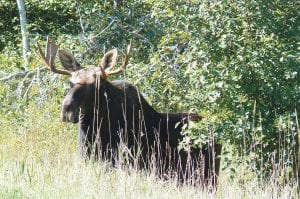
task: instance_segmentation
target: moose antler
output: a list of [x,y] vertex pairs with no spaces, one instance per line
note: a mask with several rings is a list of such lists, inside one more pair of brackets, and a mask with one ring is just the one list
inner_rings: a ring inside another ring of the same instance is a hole
[[128,63],[129,55],[131,51],[132,45],[131,40],[128,46],[127,45],[127,50],[125,56],[123,64],[116,70],[112,70],[111,71],[112,67],[107,68],[105,71],[106,76],[117,74],[118,74],[124,71],[125,70]]
[[72,74],[70,71],[57,69],[55,65],[54,66],[54,62],[59,46],[57,45],[53,42],[51,40],[48,36],[47,38],[46,49],[46,53],[43,52],[39,44],[37,42],[37,45],[39,53],[41,56],[44,63],[52,72],[60,74],[65,75],[71,76]]

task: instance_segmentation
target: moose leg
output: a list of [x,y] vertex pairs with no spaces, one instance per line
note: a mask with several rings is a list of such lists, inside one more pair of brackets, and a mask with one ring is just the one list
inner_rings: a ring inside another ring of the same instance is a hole
[[211,183],[212,187],[216,187],[217,183],[217,179],[219,174],[220,164],[220,158],[221,150],[222,146],[219,144],[215,144],[213,141],[213,146],[209,146],[205,149],[202,150],[203,155],[204,153],[205,161],[204,176],[206,183],[207,184]]

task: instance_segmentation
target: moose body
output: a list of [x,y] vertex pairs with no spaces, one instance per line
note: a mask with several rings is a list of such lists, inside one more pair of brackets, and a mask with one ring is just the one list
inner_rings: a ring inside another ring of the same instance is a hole
[[[175,173],[181,181],[189,179],[191,177],[195,177],[201,180],[211,181],[214,185],[218,174],[220,160],[215,156],[220,154],[221,150],[221,146],[215,143],[201,149],[191,147],[188,151],[178,148],[179,144],[183,139],[181,132],[184,125],[191,121],[199,121],[202,117],[195,113],[180,113],[176,114],[160,113],[150,106],[140,93],[136,87],[130,83],[125,81],[108,81],[107,76],[121,72],[126,68],[131,45],[127,50],[124,63],[118,70],[112,71],[112,68],[116,62],[117,50],[108,51],[102,59],[99,67],[83,68],[70,53],[64,50],[59,50],[59,57],[62,64],[66,70],[58,70],[54,65],[54,59],[59,47],[49,40],[47,40],[46,53],[44,56],[40,47],[39,50],[46,65],[54,72],[71,76],[71,87],[63,102],[61,118],[65,122],[79,123],[79,144],[81,153],[84,157],[109,160],[114,164],[120,159],[119,155],[126,155],[129,162],[139,161],[137,165],[141,168],[148,168],[152,166],[156,168],[157,173],[161,176],[168,172]],[[120,153],[121,146],[124,152]]]

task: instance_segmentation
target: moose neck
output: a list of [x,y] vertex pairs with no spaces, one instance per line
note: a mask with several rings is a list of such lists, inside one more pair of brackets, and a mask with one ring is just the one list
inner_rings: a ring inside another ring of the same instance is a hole
[[[113,102],[116,101],[120,102],[124,100],[123,98],[124,96],[124,91],[116,87],[110,82],[106,80],[101,80],[99,84],[100,85],[95,85],[94,93],[91,93],[92,97],[93,95],[93,100],[92,100],[87,104],[85,108],[81,108],[80,111],[80,124],[91,124],[98,120],[97,117],[99,118],[103,118],[108,117],[107,113],[109,108],[108,104]],[[117,104],[113,104],[112,108],[113,107],[118,108],[115,106],[120,106],[121,102]]]

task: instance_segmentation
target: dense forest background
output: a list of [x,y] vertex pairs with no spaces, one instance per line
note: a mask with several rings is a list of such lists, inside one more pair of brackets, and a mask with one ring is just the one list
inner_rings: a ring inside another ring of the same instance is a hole
[[[37,41],[43,44],[48,34],[60,44],[62,48],[69,49],[82,64],[97,64],[104,52],[115,47],[124,53],[129,40],[133,42],[133,51],[125,74],[115,78],[125,79],[137,85],[140,91],[159,112],[198,112],[204,116],[204,120],[185,132],[190,137],[186,142],[200,146],[211,137],[216,137],[224,146],[222,158],[222,167],[230,169],[234,176],[238,164],[244,164],[261,176],[270,175],[275,167],[281,171],[275,174],[286,179],[297,175],[297,149],[297,133],[299,129],[300,93],[300,23],[300,2],[295,0],[258,1],[248,0],[201,1],[196,0],[186,1],[147,0],[141,1],[126,0],[122,1],[72,1],[26,0],[27,27],[31,50],[29,54],[30,60],[29,65],[25,65],[22,57],[20,24],[17,3],[12,0],[0,0],[0,71],[1,135],[10,132],[21,135],[28,133],[27,123],[36,112],[43,113],[43,117],[59,118],[59,108],[68,85],[67,79],[45,71],[35,48]],[[55,110],[55,114],[48,113]]]

